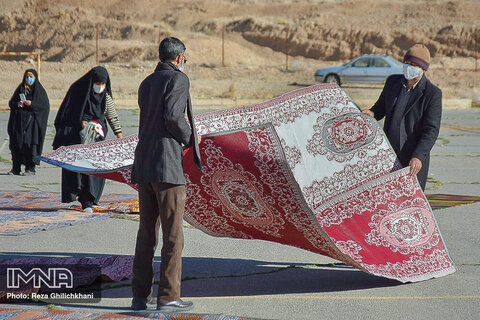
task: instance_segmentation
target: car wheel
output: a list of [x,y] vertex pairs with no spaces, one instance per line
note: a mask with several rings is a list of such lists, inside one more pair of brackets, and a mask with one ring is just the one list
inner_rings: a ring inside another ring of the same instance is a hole
[[335,74],[330,74],[326,76],[324,82],[327,83],[335,83],[340,86],[340,81],[339,77]]

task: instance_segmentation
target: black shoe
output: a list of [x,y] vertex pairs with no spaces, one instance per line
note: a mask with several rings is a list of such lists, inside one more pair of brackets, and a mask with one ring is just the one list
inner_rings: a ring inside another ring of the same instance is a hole
[[21,173],[13,170],[13,169],[6,174],[11,175],[21,175]]
[[23,176],[31,176],[35,175],[35,171],[27,170],[23,173]]
[[192,310],[194,306],[192,301],[183,301],[180,299],[176,300],[167,302],[158,301],[157,304],[157,310],[163,313],[167,313],[182,312]]
[[154,302],[154,298],[150,296],[147,298],[138,298],[134,297],[132,300],[131,309],[134,310],[144,310],[148,309],[147,303],[148,304],[150,304]]

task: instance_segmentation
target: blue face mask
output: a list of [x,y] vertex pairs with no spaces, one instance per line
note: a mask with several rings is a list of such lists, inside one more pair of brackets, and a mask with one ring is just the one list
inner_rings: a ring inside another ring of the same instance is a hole
[[35,78],[31,77],[27,77],[25,80],[26,84],[31,86],[32,85],[34,84],[35,80]]

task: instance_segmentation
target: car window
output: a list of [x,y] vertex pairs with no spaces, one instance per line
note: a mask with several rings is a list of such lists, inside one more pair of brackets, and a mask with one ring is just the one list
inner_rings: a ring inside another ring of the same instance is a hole
[[378,58],[374,58],[373,61],[373,65],[371,66],[376,67],[390,67],[390,66],[385,60]]
[[389,61],[393,64],[400,67],[403,66],[403,63],[395,59],[391,58],[389,58]]
[[356,60],[352,65],[352,67],[368,67],[370,58],[363,58]]

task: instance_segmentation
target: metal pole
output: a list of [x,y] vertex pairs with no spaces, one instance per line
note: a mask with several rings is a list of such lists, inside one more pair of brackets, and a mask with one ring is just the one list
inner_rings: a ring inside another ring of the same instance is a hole
[[225,24],[223,24],[222,31],[222,67],[225,67],[225,50],[224,46],[225,38]]
[[40,80],[41,68],[41,54],[39,51],[37,54],[37,69],[38,77]]
[[479,46],[478,41],[480,40],[478,34],[478,28],[476,28],[475,36],[476,40],[475,45],[475,72],[479,71],[478,70],[478,48]]
[[285,55],[286,59],[285,64],[285,70],[288,71],[288,59],[289,49],[288,42],[289,32],[289,28],[287,25],[286,29],[285,46]]
[[98,66],[99,62],[98,46],[98,25],[97,23],[95,30],[96,30],[95,34],[96,32],[96,63]]
[[351,23],[350,28],[350,40],[349,38],[350,42],[350,57],[349,57],[351,61],[353,58],[353,51],[354,47],[353,38],[353,27]]

